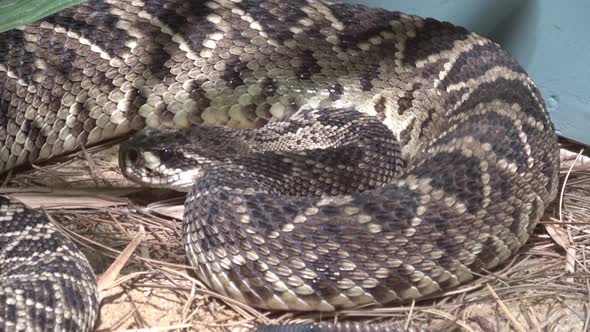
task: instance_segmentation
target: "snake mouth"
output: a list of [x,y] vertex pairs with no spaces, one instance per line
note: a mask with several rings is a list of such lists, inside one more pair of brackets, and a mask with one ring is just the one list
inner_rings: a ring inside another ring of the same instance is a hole
[[134,147],[122,143],[119,152],[119,165],[122,172],[125,177],[135,183],[149,187],[174,189],[180,191],[189,191],[196,179],[202,175],[202,171],[198,168],[194,169],[182,169],[168,166],[165,162],[167,151],[141,151]]

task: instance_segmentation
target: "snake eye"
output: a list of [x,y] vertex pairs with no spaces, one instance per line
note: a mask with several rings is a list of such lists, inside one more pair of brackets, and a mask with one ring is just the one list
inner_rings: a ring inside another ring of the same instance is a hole
[[170,160],[174,157],[175,154],[173,150],[169,148],[165,148],[161,150],[159,155],[161,162],[166,162]]

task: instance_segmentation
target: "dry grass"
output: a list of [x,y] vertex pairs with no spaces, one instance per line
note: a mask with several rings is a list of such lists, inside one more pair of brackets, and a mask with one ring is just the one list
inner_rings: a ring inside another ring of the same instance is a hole
[[[332,313],[272,313],[260,311],[214,293],[193,276],[187,263],[180,235],[181,198],[169,192],[130,188],[116,172],[116,166],[106,161],[112,150],[96,150],[83,152],[65,161],[8,176],[1,191],[32,206],[44,208],[52,219],[63,228],[88,256],[99,278],[101,309],[100,331],[130,330],[163,331],[192,330],[205,331],[248,330],[263,324],[291,322],[338,321],[390,322],[393,326],[430,326],[432,330],[501,331],[587,331],[590,323],[590,283],[586,250],[590,244],[590,162],[573,154],[563,158],[561,178],[565,188],[558,199],[549,209],[525,248],[507,264],[441,297],[401,307],[348,310]],[[49,190],[48,185],[61,188]]]

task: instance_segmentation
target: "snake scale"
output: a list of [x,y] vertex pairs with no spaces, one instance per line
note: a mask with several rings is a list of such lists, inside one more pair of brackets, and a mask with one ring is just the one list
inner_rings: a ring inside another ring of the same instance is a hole
[[[128,0],[91,0],[31,24],[0,34],[0,171],[39,161],[148,127],[121,149],[121,162],[130,178],[143,183],[189,186],[198,178],[187,197],[183,234],[187,254],[200,276],[213,290],[261,308],[284,310],[332,310],[368,304],[398,303],[435,294],[470,280],[478,270],[494,268],[523,246],[548,203],[556,196],[559,145],[539,90],[516,61],[492,41],[448,23],[357,5],[310,0]],[[97,315],[94,276],[82,254],[40,213],[3,198],[0,202],[0,330],[91,330]],[[198,170],[188,171],[187,166],[206,161]]]

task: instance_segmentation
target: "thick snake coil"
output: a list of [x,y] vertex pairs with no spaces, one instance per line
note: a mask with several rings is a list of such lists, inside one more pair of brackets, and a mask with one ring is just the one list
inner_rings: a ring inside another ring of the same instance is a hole
[[[308,0],[278,1],[92,0],[32,24],[0,34],[0,171],[29,162],[36,162],[145,127],[164,129],[210,123],[245,128],[267,126],[259,131],[199,127],[166,133],[177,140],[165,147],[152,138],[161,134],[149,129],[122,149],[123,166],[146,162],[147,168],[125,170],[130,177],[141,182],[161,176],[170,184],[185,186],[198,179],[187,199],[183,234],[188,255],[203,279],[215,290],[261,308],[288,310],[331,310],[367,304],[384,304],[422,298],[471,279],[477,270],[493,268],[518,250],[526,241],[547,204],[556,196],[558,153],[556,137],[540,93],[523,69],[495,43],[448,23],[360,6]],[[92,327],[97,313],[94,277],[84,258],[41,214],[4,200],[0,205],[1,258],[0,328],[4,330],[45,329],[85,330]],[[208,165],[186,173],[186,165],[203,161]],[[199,139],[183,137],[189,131]],[[140,145],[146,137],[151,146]],[[285,116],[281,122],[268,121]]]

